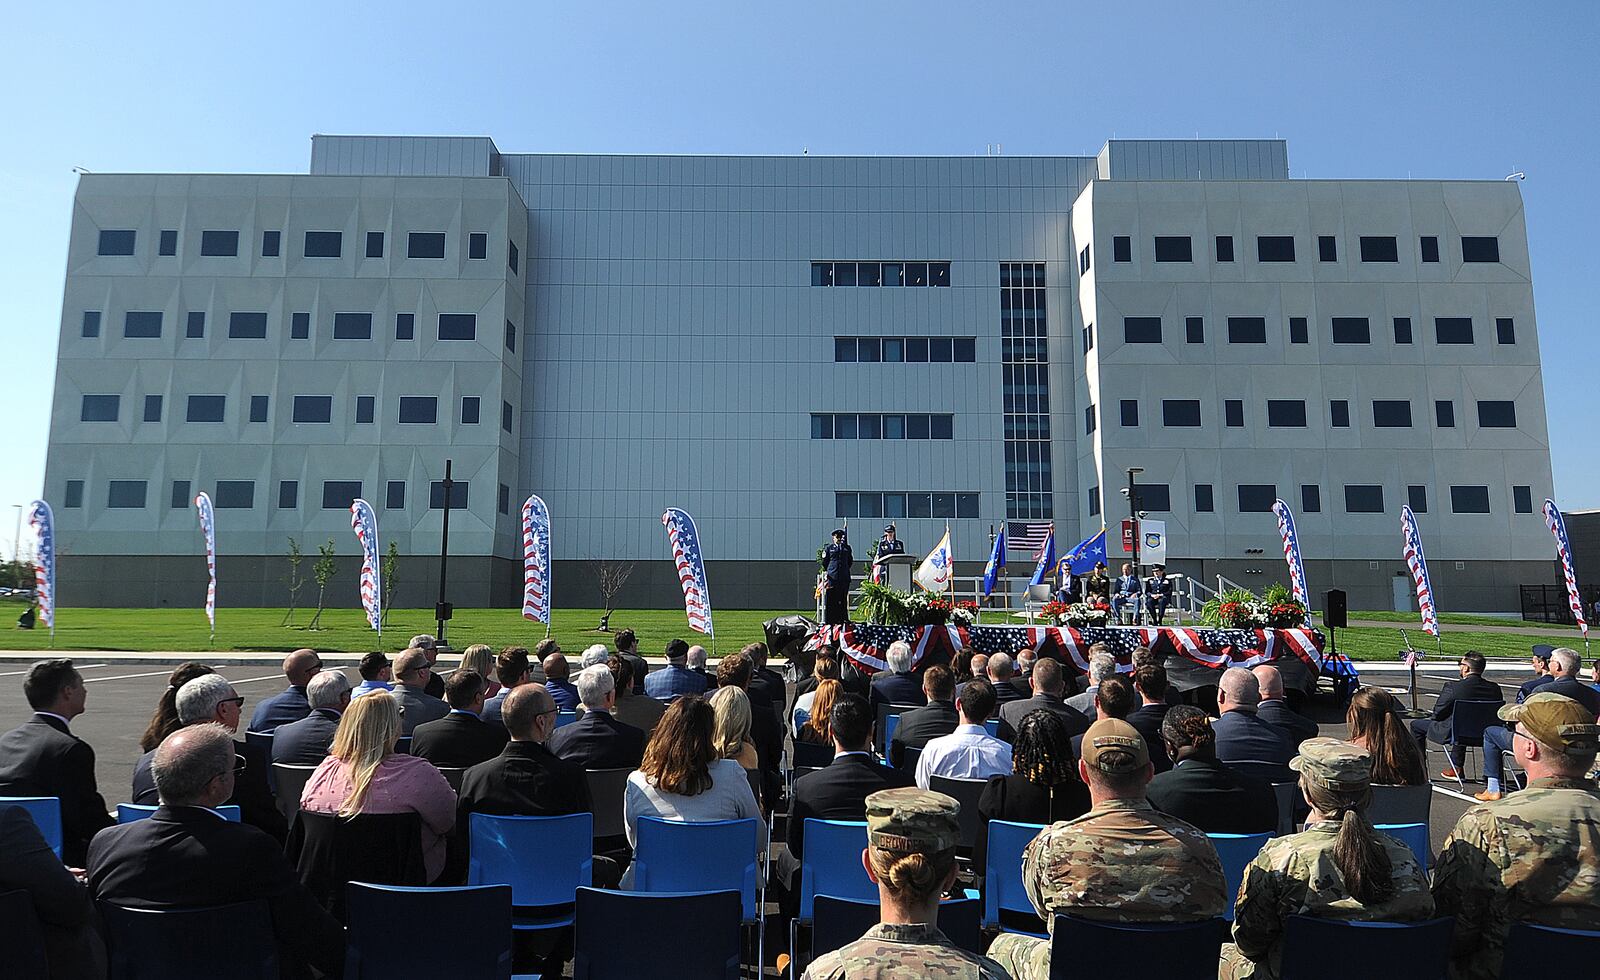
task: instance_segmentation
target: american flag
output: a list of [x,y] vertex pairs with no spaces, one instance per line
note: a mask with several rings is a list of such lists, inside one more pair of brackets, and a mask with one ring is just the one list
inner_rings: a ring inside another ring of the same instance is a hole
[[1040,552],[1054,527],[1052,522],[1025,522],[1013,521],[1007,523],[1006,535],[1008,549],[1012,551],[1028,551],[1036,561],[1040,556]]
[[669,508],[663,514],[662,521],[667,530],[675,564],[684,594],[689,628],[709,636],[714,636],[711,607],[701,548],[693,519],[683,509]]
[[1439,637],[1439,626],[1419,530],[1412,510],[1408,505],[1402,507],[1401,526],[1404,537],[1404,555],[1415,584],[1423,629],[1434,637]]
[[31,506],[28,519],[29,526],[35,533],[35,552],[34,561],[36,580],[36,598],[39,608],[39,616],[51,630],[53,638],[55,589],[55,554],[53,528],[53,512],[48,503],[42,500],[35,500]]
[[1277,499],[1273,506],[1273,511],[1278,520],[1278,528],[1282,539],[1285,559],[1289,569],[1290,583],[1293,597],[1309,609],[1310,603],[1302,558],[1292,511],[1288,504],[1282,499]]
[[1581,631],[1586,637],[1588,629],[1572,560],[1570,547],[1563,517],[1554,501],[1547,498],[1544,502],[1543,512],[1547,526],[1556,539],[1559,558],[1561,562],[1571,610]]
[[208,571],[208,585],[205,604],[205,610],[212,634],[215,630],[216,578],[216,548],[215,517],[211,498],[204,492],[200,492],[194,500],[200,526],[205,540]]
[[540,497],[532,495],[522,507],[522,520],[524,559],[524,598],[522,610],[523,617],[550,625],[550,574],[551,570],[550,549],[550,515],[547,507]]
[[369,625],[381,635],[381,594],[380,571],[378,560],[378,539],[375,515],[369,503],[357,497],[351,505],[352,526],[363,548],[363,558],[360,580],[360,594]]

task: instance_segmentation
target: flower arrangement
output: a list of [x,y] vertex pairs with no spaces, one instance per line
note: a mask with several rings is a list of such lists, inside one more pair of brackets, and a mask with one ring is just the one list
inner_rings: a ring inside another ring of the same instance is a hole
[[1202,620],[1209,626],[1232,629],[1287,629],[1304,625],[1307,613],[1303,603],[1293,598],[1289,590],[1280,583],[1275,583],[1267,589],[1264,599],[1243,590],[1232,590],[1213,598],[1202,610]]
[[918,592],[905,597],[905,605],[908,612],[907,626],[944,625],[971,626],[977,622],[977,605],[969,600],[953,600],[934,593]]
[[1106,625],[1109,617],[1109,605],[1098,601],[1071,603],[1052,601],[1043,607],[1042,614],[1054,624],[1078,627]]

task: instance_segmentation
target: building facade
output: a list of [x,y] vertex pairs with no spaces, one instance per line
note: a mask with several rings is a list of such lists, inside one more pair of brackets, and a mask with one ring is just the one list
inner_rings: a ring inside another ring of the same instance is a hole
[[[623,605],[671,605],[680,599],[659,515],[682,506],[698,521],[715,607],[809,608],[818,546],[848,518],[859,556],[889,518],[915,553],[928,550],[948,525],[964,571],[979,566],[1006,520],[1053,521],[1064,546],[1126,515],[1125,470],[1140,466],[1141,509],[1167,521],[1172,568],[1258,587],[1283,578],[1271,501],[1280,496],[1296,507],[1312,588],[1347,587],[1354,609],[1391,607],[1402,503],[1418,511],[1443,609],[1516,609],[1518,584],[1553,576],[1538,505],[1552,486],[1526,236],[1515,182],[1290,180],[1282,141],[1115,141],[1088,157],[735,157],[502,154],[488,138],[315,137],[309,175],[84,175],[75,201],[45,491],[57,512],[62,603],[187,604],[205,579],[191,497],[205,489],[218,507],[220,603],[281,605],[288,539],[310,552],[331,539],[348,579],[357,549],[347,505],[362,495],[402,557],[396,602],[431,602],[442,528],[444,461],[452,461],[451,596],[459,605],[514,604],[520,597],[520,503],[537,492],[551,507],[557,605],[594,605],[598,562],[636,562]],[[1013,582],[1032,571],[1016,553]]]

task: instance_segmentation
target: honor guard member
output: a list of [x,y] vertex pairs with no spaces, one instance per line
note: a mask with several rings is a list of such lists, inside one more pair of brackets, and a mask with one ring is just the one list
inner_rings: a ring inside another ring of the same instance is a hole
[[1153,575],[1145,581],[1146,604],[1150,625],[1161,626],[1164,615],[1172,597],[1172,581],[1166,578],[1164,565],[1152,565]]
[[846,529],[839,528],[832,531],[832,542],[824,548],[823,557],[825,572],[824,603],[824,625],[842,625],[848,623],[848,598],[853,560],[853,554],[848,543]]
[[878,544],[876,555],[880,557],[892,554],[905,554],[904,542],[896,537],[896,526],[891,522],[883,530],[883,535]]
[[936,926],[940,898],[957,878],[956,848],[961,838],[958,801],[944,794],[910,787],[877,791],[865,798],[868,844],[860,859],[879,891],[881,922],[857,941],[818,957],[805,972],[802,980],[924,980],[931,977],[952,980],[1011,980],[1010,975],[989,959],[956,946]]

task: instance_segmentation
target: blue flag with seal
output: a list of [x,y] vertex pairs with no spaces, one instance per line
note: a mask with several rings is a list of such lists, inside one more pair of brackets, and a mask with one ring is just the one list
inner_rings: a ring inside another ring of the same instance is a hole
[[1053,584],[1057,564],[1055,556],[1053,524],[1040,550],[1036,555],[1038,562],[1029,585]]
[[1005,566],[1005,556],[1007,544],[1005,526],[1002,524],[999,534],[995,540],[991,555],[984,569],[983,584],[983,593],[986,598],[990,596],[997,582],[1000,572]]

